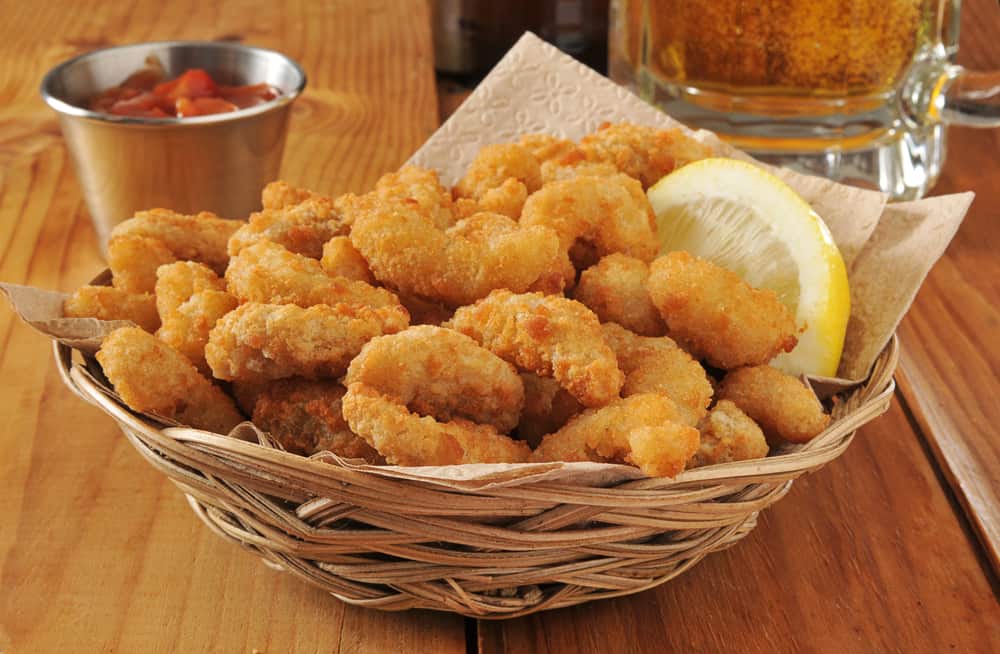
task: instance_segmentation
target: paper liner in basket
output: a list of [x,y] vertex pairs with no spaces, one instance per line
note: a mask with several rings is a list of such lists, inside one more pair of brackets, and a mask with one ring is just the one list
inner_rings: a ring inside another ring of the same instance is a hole
[[[852,310],[838,379],[809,379],[822,396],[863,381],[909,307],[924,278],[946,248],[969,208],[972,192],[888,205],[882,193],[850,187],[788,170],[770,168],[801,195],[826,222],[844,257],[850,281]],[[603,123],[624,121],[666,128],[683,126],[622,88],[527,32],[455,113],[411,158],[409,162],[439,170],[443,183],[455,183],[484,144],[515,141],[524,133],[542,132],[577,140]],[[332,462],[376,474],[420,480],[460,488],[565,480],[597,486],[643,476],[634,467],[589,463],[490,465],[484,464],[419,468],[356,466],[331,455]],[[61,318],[62,294],[10,284],[0,284],[20,316],[41,332],[85,352],[93,352],[103,335],[119,325],[89,319]],[[690,133],[722,155],[753,161],[749,156],[721,142],[713,133],[702,131]],[[207,436],[195,430],[175,429],[170,431],[183,439],[183,434]]]

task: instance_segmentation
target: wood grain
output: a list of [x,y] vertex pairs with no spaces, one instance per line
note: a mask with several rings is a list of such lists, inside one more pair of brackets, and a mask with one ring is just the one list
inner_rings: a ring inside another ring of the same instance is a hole
[[[1000,575],[1000,397],[1000,282],[1000,188],[996,184],[1000,131],[951,127],[948,137],[949,158],[933,194],[973,190],[977,195],[968,216],[941,261],[929,275],[899,331],[903,346],[900,364],[900,388],[925,434],[931,449],[982,544],[996,573]],[[1000,8],[991,0],[967,0],[964,4],[959,62],[976,70],[1000,69]]]
[[800,479],[783,500],[761,514],[758,526],[746,539],[726,551],[710,555],[687,573],[653,590],[633,596],[501,622],[479,622],[481,654],[528,651],[544,654],[615,651],[631,653],[739,651],[744,653],[807,652],[991,652],[1000,649],[1000,607],[970,543],[901,407],[895,403],[889,413],[863,429],[844,456],[815,474]]
[[[50,344],[18,322],[7,306],[0,308],[0,480],[0,652],[198,652],[465,652],[465,633],[461,617],[423,612],[395,614],[350,607],[292,577],[267,568],[256,558],[213,535],[192,515],[180,493],[141,459],[106,415],[80,401],[63,387],[51,362]],[[314,3],[179,2],[5,4],[0,31],[0,279],[55,289],[74,289],[104,267],[54,118],[36,94],[44,71],[64,58],[102,45],[168,38],[233,38],[281,50],[300,61],[310,77],[308,90],[296,105],[283,168],[286,179],[332,193],[367,188],[380,174],[399,165],[437,125],[428,18],[424,2]]]

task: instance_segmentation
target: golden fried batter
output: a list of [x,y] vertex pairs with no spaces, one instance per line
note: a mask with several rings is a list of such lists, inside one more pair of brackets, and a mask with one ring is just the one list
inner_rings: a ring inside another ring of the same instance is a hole
[[156,306],[161,318],[176,311],[178,307],[189,299],[196,293],[207,290],[225,291],[226,287],[225,282],[210,268],[203,264],[191,261],[169,263],[157,269],[157,273],[155,289],[156,299]]
[[615,353],[620,367],[627,377],[621,391],[624,397],[642,393],[655,392],[665,394],[675,402],[683,415],[685,423],[694,426],[705,414],[713,394],[713,388],[703,367],[668,337],[649,337],[639,336],[614,323],[604,323],[602,328],[605,339]]
[[155,332],[160,325],[160,320],[156,308],[156,300],[152,293],[130,293],[114,287],[88,285],[80,287],[64,302],[63,310],[66,317],[88,317],[100,320],[129,320],[148,332]]
[[449,326],[471,337],[503,359],[516,365],[519,369],[543,376],[552,376],[586,407],[602,406],[617,397],[624,379],[613,353],[604,340],[598,318],[579,302],[556,296],[546,296],[540,293],[516,294],[506,290],[497,290],[476,304],[458,309]]
[[610,163],[623,173],[640,181],[645,189],[676,168],[696,160],[713,156],[713,150],[688,136],[683,130],[676,128],[664,130],[627,123],[603,124],[596,132],[586,136],[580,142],[580,149],[587,161]]
[[263,209],[281,209],[299,204],[311,199],[331,199],[320,194],[303,188],[295,187],[282,180],[268,183],[264,188],[261,195]]
[[329,275],[335,277],[342,277],[353,280],[364,282],[374,286],[376,282],[365,260],[352,244],[347,236],[336,236],[329,240],[323,247],[323,254],[320,262],[323,270]]
[[447,465],[470,463],[512,463],[526,461],[531,451],[527,444],[497,433],[493,427],[458,419],[447,422],[440,422],[429,416],[422,417],[410,412],[393,398],[363,384],[358,383],[350,385],[343,401],[343,414],[351,429],[381,453],[390,464],[408,466]]
[[342,415],[342,399],[347,390],[340,384],[331,380],[311,380],[292,378],[267,383],[256,400],[253,412],[253,421],[259,428],[270,433],[287,451],[307,455],[322,451],[328,451],[345,458],[360,458],[371,464],[380,464],[386,461],[365,440],[352,433]]
[[401,167],[398,172],[386,174],[376,182],[373,194],[388,202],[399,201],[413,204],[432,220],[435,226],[440,229],[446,229],[455,223],[458,218],[453,213],[453,204],[451,194],[440,182],[436,171],[411,165]]
[[105,338],[96,357],[109,381],[125,403],[135,411],[155,414],[195,428],[225,434],[244,420],[230,398],[197,371],[188,359],[165,343],[142,329],[126,327],[114,331]]
[[[220,275],[224,272],[229,259],[227,244],[230,238],[246,222],[221,218],[210,212],[203,212],[193,215],[186,215],[163,209],[153,209],[137,212],[133,217],[117,225],[111,232],[111,240],[125,236],[138,236],[158,239],[173,255],[175,260],[191,260],[205,263]],[[157,261],[157,266],[167,261]]]
[[176,261],[177,257],[173,253],[160,239],[152,237],[135,235],[123,235],[112,238],[108,244],[108,262],[112,275],[112,286],[133,293],[150,293],[154,291],[157,277],[156,273],[159,266]]
[[558,238],[550,229],[542,227],[522,227],[508,218],[495,214],[477,214],[446,230],[438,229],[430,217],[414,203],[390,202],[373,195],[358,199],[354,206],[353,226],[350,236],[352,242],[368,263],[376,278],[406,294],[454,307],[471,303],[498,288],[509,288],[519,292],[524,291],[541,276],[559,267],[560,257]]
[[361,383],[391,397],[412,411],[444,421],[461,418],[495,427],[498,432],[508,432],[517,425],[524,399],[524,387],[514,368],[469,337],[449,329],[425,325],[408,328],[398,333],[371,339],[351,363],[344,383],[348,385]]
[[248,303],[227,314],[212,329],[205,351],[206,359],[216,378],[228,380],[259,381],[296,376],[311,378],[337,378],[345,372],[349,363],[370,339],[386,333],[393,333],[406,327],[395,310],[342,304],[331,306],[321,304],[306,308],[290,305]]
[[500,187],[510,179],[514,179],[525,187],[527,194],[533,193],[541,187],[542,183],[539,163],[529,150],[517,144],[493,144],[481,148],[466,174],[453,189],[456,197],[476,199],[481,202],[491,191]]
[[615,322],[631,331],[644,336],[661,336],[667,333],[666,325],[650,298],[646,285],[649,273],[648,265],[641,260],[619,253],[614,253],[603,258],[595,265],[583,271],[573,297],[592,310],[602,322]]
[[696,356],[703,357],[713,366],[725,369],[764,364],[782,351],[791,351],[797,343],[795,321],[789,309],[780,302],[772,290],[753,288],[734,273],[686,252],[672,252],[659,258],[651,264],[648,287],[652,301],[663,317],[673,338],[684,345]]
[[211,376],[212,372],[205,359],[205,347],[208,342],[210,332],[219,319],[235,309],[239,305],[237,299],[225,291],[211,290],[197,291],[172,312],[161,314],[162,326],[156,331],[156,336],[184,355],[206,376]]
[[544,226],[555,230],[559,237],[561,248],[566,252],[579,239],[593,245],[597,256],[602,257],[615,252],[621,252],[645,261],[652,260],[659,247],[652,210],[638,182],[623,175],[613,177],[581,177],[549,183],[528,198],[521,216],[521,224],[528,226]]
[[408,322],[408,315],[393,293],[385,289],[342,277],[332,277],[325,272],[319,261],[290,252],[281,246],[265,239],[245,248],[231,260],[226,276],[229,292],[244,302],[280,304],[295,304],[305,307],[321,304],[333,305],[340,303],[389,308],[398,313],[400,322]]
[[695,428],[683,423],[676,405],[663,394],[648,393],[617,400],[604,407],[585,411],[572,419],[560,430],[545,437],[531,456],[531,461],[577,461],[622,462],[634,465],[651,477],[673,477],[683,471],[686,463],[699,447],[699,434]]
[[236,256],[245,248],[262,240],[268,240],[281,245],[289,251],[316,259],[322,256],[324,244],[336,235],[346,234],[349,230],[335,206],[333,201],[327,198],[315,197],[301,203],[278,209],[266,209],[251,216],[249,222],[233,234],[227,244],[229,256]]
[[830,421],[830,416],[823,411],[822,405],[811,390],[797,378],[788,375],[770,366],[763,365],[735,370],[726,375],[718,389],[718,399],[730,400],[758,424],[771,441],[782,440],[798,443],[807,442],[824,430]]
[[768,445],[764,435],[759,426],[732,402],[728,400],[722,400],[697,424],[701,440],[697,451],[688,463],[689,468],[729,462],[763,458],[768,455]]

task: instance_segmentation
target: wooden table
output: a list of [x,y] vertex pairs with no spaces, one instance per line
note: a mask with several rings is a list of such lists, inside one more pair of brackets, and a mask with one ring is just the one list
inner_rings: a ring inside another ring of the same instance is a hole
[[[904,347],[897,401],[886,416],[862,430],[849,452],[820,472],[802,479],[785,499],[763,515],[757,529],[736,547],[709,557],[688,574],[644,594],[503,622],[479,622],[431,612],[386,613],[349,607],[216,538],[196,520],[175,488],[142,461],[108,418],[65,390],[51,364],[49,344],[1,308],[0,408],[0,652],[184,651],[265,652],[504,652],[818,651],[983,652],[1000,650],[1000,606],[997,601],[1000,542],[1000,402],[996,398],[1000,351],[1000,192],[995,184],[1000,133],[952,129],[949,163],[935,193],[972,189],[980,193],[965,224],[922,290],[900,331]],[[310,75],[310,88],[296,105],[283,177],[327,193],[364,190],[383,172],[398,166],[438,125],[427,9],[422,2],[228,3],[178,2],[5,4],[0,32],[0,280],[70,290],[103,266],[55,120],[37,97],[37,84],[47,68],[71,55],[112,43],[173,38],[226,38],[281,49],[301,62]],[[971,66],[1000,67],[1000,13],[992,0],[966,0],[961,58]]]

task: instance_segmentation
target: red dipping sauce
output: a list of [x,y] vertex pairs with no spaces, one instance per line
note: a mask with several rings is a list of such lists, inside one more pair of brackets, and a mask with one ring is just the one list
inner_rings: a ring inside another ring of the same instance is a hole
[[122,116],[157,118],[181,118],[230,112],[264,103],[274,99],[280,94],[279,90],[265,83],[239,86],[228,86],[219,84],[203,69],[188,69],[175,79],[164,81],[162,71],[154,67],[140,70],[132,74],[120,85],[107,89],[89,100],[89,110]]

